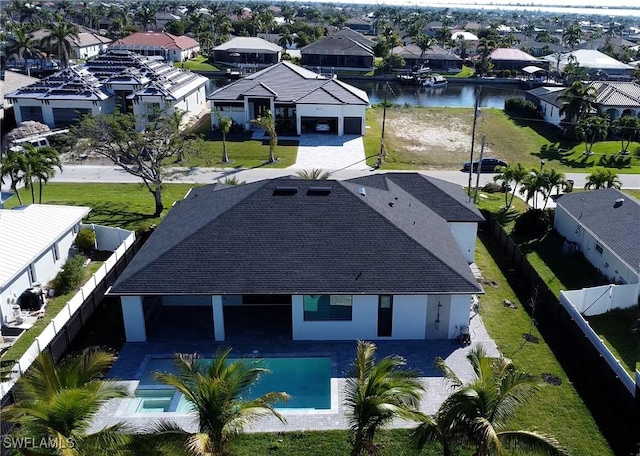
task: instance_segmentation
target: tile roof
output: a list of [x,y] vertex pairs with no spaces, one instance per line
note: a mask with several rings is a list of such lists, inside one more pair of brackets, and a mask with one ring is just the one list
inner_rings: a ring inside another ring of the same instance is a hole
[[525,61],[538,62],[538,59],[523,51],[518,49],[504,48],[498,48],[493,51],[490,56],[491,60],[498,60],[521,61]]
[[[569,56],[573,55],[581,67],[593,69],[601,69],[605,71],[608,69],[615,70],[632,70],[633,67],[617,60],[599,51],[595,50],[580,49],[562,55],[560,63],[562,69],[568,62]],[[550,55],[543,58],[555,64],[557,61],[557,55]]]
[[[475,293],[481,290],[456,244],[445,220],[390,180],[387,184],[389,191],[368,186],[365,197],[358,193],[362,183],[329,180],[316,182],[298,179],[281,178],[228,188],[206,186],[193,189],[184,200],[176,204],[112,287],[112,294],[206,294],[327,293],[372,294],[384,293],[411,294]],[[287,195],[274,194],[277,188],[295,187],[298,193]],[[328,194],[308,194],[313,186],[328,189]]]
[[[562,194],[556,200],[557,206],[561,207],[577,220],[611,251],[626,263],[634,272],[639,273],[640,255],[640,202],[633,197],[618,190],[612,188],[591,191]],[[620,205],[616,204],[616,200],[621,198],[625,201]]]
[[[424,58],[426,59],[430,58],[434,59],[455,60],[462,60],[460,57],[437,45],[434,45],[424,53]],[[396,46],[391,50],[392,54],[400,55],[406,58],[418,59],[421,55],[421,48],[415,44],[411,43],[404,46]]]
[[288,62],[281,62],[232,83],[213,92],[207,99],[218,101],[227,101],[242,100],[244,96],[255,94],[272,97],[278,102],[318,104],[353,104],[368,105],[369,101],[365,92],[341,81],[324,77],[316,73]]
[[599,105],[606,106],[640,107],[640,84],[632,82],[594,81],[589,84],[596,89],[597,93],[595,103]]
[[92,210],[88,207],[32,204],[18,209],[0,209],[0,260],[0,289],[22,271],[36,258],[43,254],[57,240],[85,217]]
[[372,40],[360,33],[348,27],[345,27],[333,34],[333,36],[339,36],[348,38],[357,42],[367,47],[372,48],[373,44]]
[[307,54],[339,55],[362,56],[374,56],[374,53],[371,47],[362,44],[349,37],[337,35],[339,36],[332,36],[324,37],[300,49],[302,55]]
[[34,77],[28,76],[21,73],[16,72],[9,70],[5,70],[5,76],[4,80],[0,80],[0,107],[4,107],[4,102],[5,94],[10,93],[19,89],[22,87],[26,86],[38,81],[39,79]]
[[534,89],[528,90],[527,93],[540,99],[554,106],[559,107],[563,107],[563,102],[557,99],[566,91],[566,87],[540,87]]
[[200,46],[199,42],[194,39],[184,35],[180,36],[173,35],[167,32],[138,32],[113,42],[110,47],[118,48],[122,49],[122,46],[132,46],[136,47],[140,46],[159,47],[167,49],[174,49],[185,50]]
[[236,37],[224,43],[213,48],[213,51],[221,51],[245,53],[250,52],[255,52],[273,54],[283,51],[282,47],[276,44],[258,37]]

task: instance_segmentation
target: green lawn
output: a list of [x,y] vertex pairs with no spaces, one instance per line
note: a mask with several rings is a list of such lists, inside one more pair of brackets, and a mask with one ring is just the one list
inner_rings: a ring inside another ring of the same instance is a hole
[[[515,119],[498,109],[482,109],[482,115],[477,119],[475,154],[479,155],[481,137],[486,134],[485,156],[495,156],[506,160],[510,163],[521,163],[528,167],[539,169],[541,159],[560,172],[590,172],[594,166],[610,167],[617,173],[640,173],[640,158],[633,153],[622,158],[615,157],[620,147],[619,141],[604,141],[593,146],[594,155],[587,157],[583,155],[584,145],[563,141],[558,137],[554,128],[544,122]],[[460,169],[463,162],[469,160],[473,118],[473,108],[410,107],[404,106],[392,106],[387,108],[385,131],[385,143],[388,156],[384,169]],[[379,154],[383,112],[383,108],[378,106],[367,110],[365,148],[368,156]],[[634,143],[629,150],[634,151],[640,144]],[[368,163],[373,164],[376,158],[372,158]]]
[[214,64],[209,62],[207,56],[200,55],[186,62],[175,62],[174,64],[177,68],[181,68],[186,69],[193,71],[222,71],[222,69]]

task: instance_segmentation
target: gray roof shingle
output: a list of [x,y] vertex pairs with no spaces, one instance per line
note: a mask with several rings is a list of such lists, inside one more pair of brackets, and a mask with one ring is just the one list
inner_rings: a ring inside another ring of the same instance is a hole
[[[383,293],[410,294],[475,293],[481,291],[444,220],[392,181],[387,182],[388,190],[369,187],[364,197],[359,192],[360,182],[318,181],[283,178],[223,189],[212,186],[194,188],[186,198],[175,206],[133,260],[111,289],[112,294],[300,294],[309,293],[376,294]],[[274,195],[275,187],[297,187],[295,195]],[[318,186],[330,188],[330,194],[308,195],[309,188]]]
[[357,41],[347,36],[337,35],[324,37],[300,49],[302,54],[344,55],[355,56],[374,56],[374,52],[372,48]]
[[[636,199],[615,189],[611,188],[584,192],[561,194],[556,201],[557,205],[567,211],[570,215],[579,220],[582,225],[591,232],[610,250],[626,263],[633,271],[639,272],[640,256],[640,202]],[[621,205],[617,205],[615,201],[621,198],[625,199]]]

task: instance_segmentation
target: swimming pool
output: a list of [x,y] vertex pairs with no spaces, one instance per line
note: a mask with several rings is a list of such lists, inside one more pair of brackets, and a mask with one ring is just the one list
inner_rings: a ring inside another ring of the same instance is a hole
[[[285,404],[277,403],[277,409],[331,409],[331,383],[332,363],[330,357],[271,357],[269,358],[260,358],[261,366],[269,369],[271,373],[263,375],[251,389],[247,399],[252,399],[266,393],[274,391],[284,391],[291,395],[291,399]],[[163,385],[152,377],[155,372],[175,372],[173,358],[149,358],[140,375],[140,381],[135,393],[135,397],[127,409],[128,414],[149,413],[187,413],[190,408],[188,402],[177,392],[173,388]]]

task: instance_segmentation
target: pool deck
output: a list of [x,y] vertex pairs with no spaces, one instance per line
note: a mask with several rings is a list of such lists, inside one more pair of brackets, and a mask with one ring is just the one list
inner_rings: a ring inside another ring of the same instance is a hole
[[[233,342],[232,356],[311,356],[315,355],[330,356],[333,362],[334,374],[332,381],[332,410],[306,410],[284,409],[279,410],[286,419],[285,424],[272,417],[262,419],[246,428],[245,432],[277,432],[315,430],[346,429],[348,425],[344,404],[345,378],[355,354],[355,341],[295,341],[266,340],[259,342]],[[427,414],[433,414],[451,391],[434,361],[437,356],[442,357],[448,366],[464,381],[473,380],[473,372],[466,358],[471,346],[462,347],[455,341],[448,340],[400,341],[390,341],[376,340],[378,357],[397,354],[406,358],[407,366],[421,371],[421,381],[426,389],[420,409]],[[141,374],[141,367],[150,356],[164,357],[173,353],[197,353],[205,357],[212,355],[220,347],[229,347],[229,343],[209,341],[194,342],[167,342],[127,343],[123,348],[116,363],[108,375],[111,379],[124,382],[132,393],[135,389]],[[170,420],[189,432],[197,432],[197,421],[194,415],[174,413],[128,415],[124,413],[131,399],[110,400],[93,423],[92,431],[120,422],[126,423],[133,429],[142,429],[154,420]],[[490,356],[498,356],[499,352],[496,345],[487,333],[478,314],[471,318],[470,328],[472,343],[483,345]],[[390,427],[413,427],[415,423],[397,420]]]

